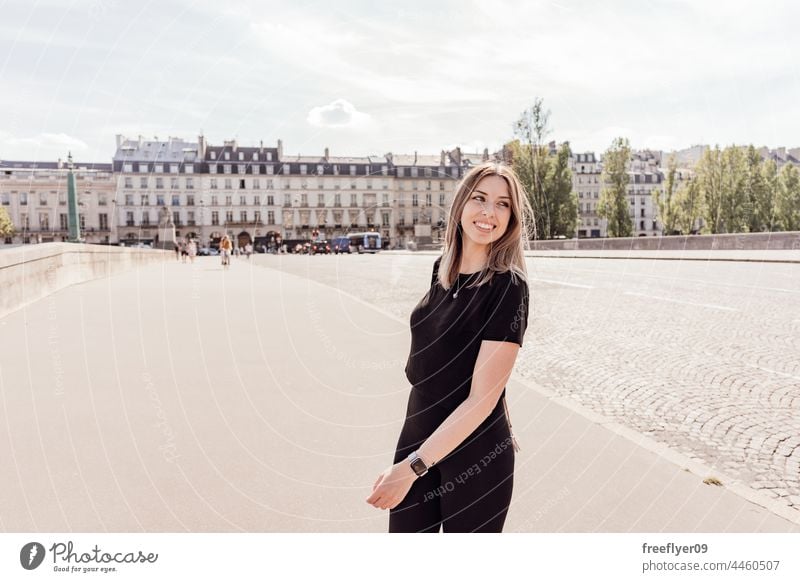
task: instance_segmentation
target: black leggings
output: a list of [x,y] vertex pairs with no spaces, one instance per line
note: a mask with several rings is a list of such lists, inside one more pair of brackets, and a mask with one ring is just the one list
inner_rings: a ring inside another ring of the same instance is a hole
[[[389,533],[414,532],[437,533],[441,526],[444,532],[501,532],[511,499],[513,487],[514,453],[501,399],[488,418],[452,452],[434,466],[423,476],[416,479],[403,501],[390,511]],[[404,460],[425,441],[450,413],[436,405],[426,404],[412,388],[406,419],[398,443],[393,463]]]

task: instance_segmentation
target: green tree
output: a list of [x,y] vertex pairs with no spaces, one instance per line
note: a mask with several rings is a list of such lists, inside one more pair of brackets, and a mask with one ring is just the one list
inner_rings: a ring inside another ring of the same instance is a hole
[[507,145],[512,157],[512,163],[528,195],[534,215],[529,236],[534,239],[543,239],[564,236],[570,237],[574,235],[577,222],[577,196],[572,190],[572,178],[569,166],[570,151],[568,144],[563,144],[557,152],[551,152],[549,147],[544,143],[546,137],[550,132],[549,122],[550,112],[544,109],[542,98],[536,97],[533,105],[522,113],[514,125],[514,132],[517,139]]
[[0,236],[7,237],[12,236],[15,232],[14,226],[11,221],[9,214],[5,208],[0,207]]
[[744,213],[743,219],[747,220],[747,232],[760,232],[765,229],[770,220],[771,211],[769,201],[770,194],[767,188],[763,171],[763,165],[761,156],[753,145],[749,145],[744,155],[742,186],[744,201],[743,209]]
[[754,211],[746,190],[746,166],[745,155],[742,149],[736,146],[729,146],[722,152],[722,197],[720,218],[723,231],[729,233],[747,232],[750,218]]
[[761,231],[771,232],[775,230],[781,230],[777,219],[778,215],[778,208],[777,208],[780,186],[780,181],[778,175],[777,165],[775,161],[770,159],[763,162],[760,168],[762,190],[759,191],[759,195],[754,199],[755,214],[758,220],[753,224],[757,228],[751,229],[752,232]]
[[704,217],[710,234],[716,234],[720,232],[722,220],[723,190],[723,170],[722,153],[717,144],[713,149],[709,148],[704,153],[696,168],[696,181],[705,202],[705,212]]
[[705,203],[701,186],[696,178],[690,178],[688,181],[681,185],[676,194],[675,206],[677,207],[677,221],[678,227],[682,234],[699,234],[704,230],[699,224],[705,213]]
[[800,230],[800,171],[794,166],[790,164],[786,164],[782,168],[779,175],[779,185],[777,201],[777,221],[781,228],[788,231],[796,231]]
[[614,139],[611,146],[605,153],[603,157],[603,185],[597,207],[598,215],[608,220],[608,237],[625,237],[632,236],[633,231],[627,189],[629,181],[628,167],[631,157],[631,152],[628,140],[620,137]]
[[663,191],[660,189],[654,189],[651,194],[654,205],[658,209],[659,217],[662,227],[662,235],[667,234],[673,234],[677,229],[680,211],[677,201],[677,187],[676,183],[677,169],[677,160],[673,154],[668,159],[666,176]]
[[569,144],[563,143],[555,155],[551,157],[545,183],[545,190],[551,210],[551,220],[549,237],[554,238],[560,236],[571,238],[575,234],[578,218],[578,205],[576,193],[572,190],[572,173],[569,167],[569,162],[571,155]]

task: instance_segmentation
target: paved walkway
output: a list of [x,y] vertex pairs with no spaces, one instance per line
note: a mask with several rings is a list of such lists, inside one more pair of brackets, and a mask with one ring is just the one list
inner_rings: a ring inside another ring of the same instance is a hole
[[[361,281],[343,276],[340,292],[332,286],[255,261],[238,260],[224,273],[215,258],[202,258],[193,265],[170,262],[72,287],[0,319],[0,333],[8,339],[0,356],[0,458],[0,531],[386,531],[387,515],[364,502],[379,471],[391,460],[409,389],[403,370],[410,339],[407,322],[350,294]],[[513,502],[506,531],[609,531],[798,532],[800,527],[781,506],[763,507],[741,496],[750,490],[722,476],[723,486],[705,485],[702,479],[715,475],[696,463],[662,451],[636,433],[587,414],[566,399],[519,377],[508,385],[512,416],[523,449],[518,458]],[[301,266],[335,257],[286,257]]]

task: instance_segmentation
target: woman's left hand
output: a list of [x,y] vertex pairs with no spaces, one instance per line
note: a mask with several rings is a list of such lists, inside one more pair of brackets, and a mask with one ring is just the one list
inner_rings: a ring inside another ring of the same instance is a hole
[[367,498],[366,502],[377,508],[382,509],[392,509],[398,505],[406,496],[417,476],[408,462],[400,462],[385,470],[378,478],[373,488],[372,494]]

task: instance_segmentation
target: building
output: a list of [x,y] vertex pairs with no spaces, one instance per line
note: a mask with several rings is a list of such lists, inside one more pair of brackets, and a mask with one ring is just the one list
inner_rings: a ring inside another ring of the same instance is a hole
[[630,203],[630,213],[633,223],[633,236],[661,236],[661,225],[657,218],[658,210],[652,198],[653,190],[663,188],[664,175],[661,169],[661,152],[655,152],[648,150],[632,152],[629,168],[629,179],[628,196]]
[[[66,162],[59,160],[54,162],[0,161],[0,203],[8,212],[15,229],[14,235],[3,239],[4,244],[26,244],[40,242],[59,242],[68,240],[67,179],[68,168]],[[114,219],[114,203],[116,188],[111,163],[73,163],[78,201],[81,236],[89,243],[101,244],[116,243],[116,225]]]
[[570,167],[572,174],[572,186],[577,195],[579,216],[577,228],[577,238],[584,238],[589,237],[594,238],[607,236],[607,220],[598,216],[597,211],[597,206],[602,188],[602,166],[593,152],[572,154],[570,158]]

